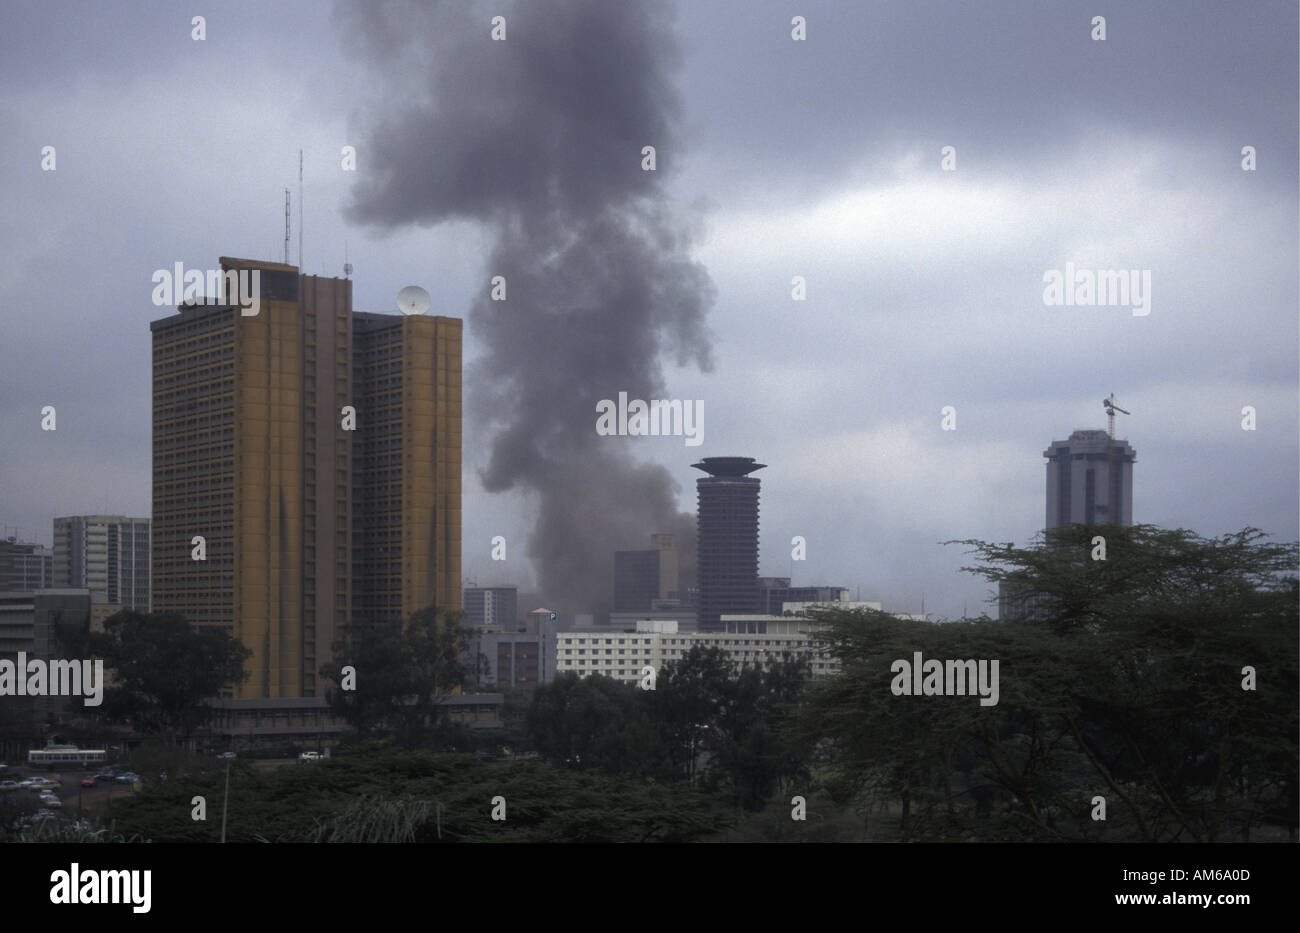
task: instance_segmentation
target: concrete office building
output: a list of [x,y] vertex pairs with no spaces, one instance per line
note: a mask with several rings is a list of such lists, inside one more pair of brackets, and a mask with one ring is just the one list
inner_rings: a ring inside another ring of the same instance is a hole
[[[646,665],[660,672],[665,665],[681,660],[696,646],[720,648],[736,671],[766,667],[788,655],[809,661],[813,678],[828,676],[838,671],[837,661],[812,640],[813,622],[807,618],[725,615],[719,622],[733,631],[681,633],[674,622],[662,620],[638,622],[633,633],[597,632],[560,632],[556,640],[556,672],[572,671],[583,677],[598,674],[629,683],[639,683]],[[761,619],[763,632],[751,631]]]
[[467,636],[463,653],[465,666],[476,689],[494,686],[507,686],[530,693],[543,684],[551,682],[554,675],[554,632],[531,633],[474,631]]
[[1132,524],[1132,472],[1136,454],[1127,441],[1112,439],[1105,430],[1075,430],[1067,441],[1055,441],[1043,454],[1047,459],[1046,528],[1051,529],[1073,524]]
[[691,466],[710,474],[697,480],[698,504],[698,523],[699,627],[702,632],[720,631],[722,613],[754,613],[760,610],[758,584],[759,479],[747,475],[766,466],[746,457],[709,457]]
[[255,315],[233,304],[183,304],[174,315],[153,322],[153,460],[152,609],[183,614],[196,624],[226,627],[253,652],[238,699],[322,696],[327,686],[318,675],[348,618],[406,616],[429,605],[458,611],[460,603],[461,320],[441,316],[354,314],[350,280],[301,275],[295,266],[222,257],[221,271],[259,273],[259,305]]
[[53,587],[87,587],[103,602],[120,605],[126,609],[141,613],[150,612],[150,519],[119,516],[90,515],[54,518]]
[[15,536],[0,540],[0,592],[13,591],[28,591],[52,586],[53,576],[53,550],[40,544],[19,541]]

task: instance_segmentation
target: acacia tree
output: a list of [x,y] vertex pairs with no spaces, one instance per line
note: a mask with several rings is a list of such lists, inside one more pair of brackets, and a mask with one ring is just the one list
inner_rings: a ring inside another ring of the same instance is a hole
[[139,731],[163,734],[173,742],[186,739],[211,715],[212,709],[202,701],[217,696],[223,687],[240,684],[248,677],[243,664],[252,653],[223,628],[191,625],[182,615],[172,613],[150,614],[122,611],[104,621],[104,632],[91,635],[88,646],[113,672],[113,684],[106,692],[103,708],[108,716],[129,719]]
[[[1292,829],[1296,823],[1297,547],[1265,543],[1255,528],[1215,539],[1147,526],[1073,526],[1030,548],[966,541],[985,563],[967,570],[1037,595],[1031,619],[934,624],[898,620],[881,613],[827,613],[829,643],[843,665],[843,675],[817,687],[807,723],[828,748],[841,791],[864,803],[892,799],[903,804],[903,833],[913,838],[1138,839],[1152,841],[1246,838],[1263,823]],[[995,707],[981,707],[969,697],[892,695],[890,663],[918,652],[935,659],[1000,659],[1000,700]],[[1092,819],[1095,796],[1107,800],[1107,820]],[[1098,553],[1096,537],[1105,538],[1105,560]]]

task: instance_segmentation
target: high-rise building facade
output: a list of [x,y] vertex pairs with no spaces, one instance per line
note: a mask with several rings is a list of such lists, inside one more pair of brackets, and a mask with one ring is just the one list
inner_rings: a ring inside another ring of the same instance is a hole
[[354,331],[353,366],[358,424],[354,456],[356,613],[378,618],[400,614],[404,617],[431,605],[451,611],[460,610],[461,464],[461,320],[443,316],[352,314]]
[[300,275],[294,265],[221,258],[222,271],[257,272],[261,283],[256,315],[229,304],[182,305],[177,314],[151,323],[154,357],[153,611],[183,613],[195,624],[225,626],[253,652],[239,698],[322,696],[326,687],[319,675],[344,624],[354,616],[408,615],[429,605],[459,609],[461,321],[445,317],[354,314],[349,280]]
[[709,457],[691,466],[710,474],[697,480],[698,504],[698,527],[699,629],[703,632],[722,631],[721,615],[755,613],[760,610],[758,580],[759,479],[747,475],[766,466],[746,457]]
[[1105,430],[1075,430],[1067,441],[1055,441],[1043,454],[1047,459],[1046,528],[1051,529],[1074,524],[1132,524],[1132,471],[1136,453],[1126,441],[1112,439]]
[[53,587],[86,587],[103,602],[120,605],[125,609],[143,613],[150,612],[150,519],[120,516],[91,515],[54,518],[53,525]]

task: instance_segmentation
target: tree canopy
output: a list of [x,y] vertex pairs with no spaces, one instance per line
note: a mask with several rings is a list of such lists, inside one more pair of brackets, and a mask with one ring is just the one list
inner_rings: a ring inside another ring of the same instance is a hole
[[[1029,549],[966,541],[985,563],[968,570],[1041,597],[1031,618],[938,624],[908,621],[873,611],[825,612],[826,639],[843,666],[843,674],[815,685],[803,723],[820,742],[837,794],[869,812],[898,810],[902,838],[1193,841],[1247,838],[1264,825],[1293,831],[1296,824],[1297,628],[1296,546],[1267,544],[1254,528],[1216,539],[1146,526],[1074,526]],[[916,656],[927,658],[999,660],[1000,685],[998,705],[984,707],[975,697],[894,695],[892,662]],[[1097,536],[1105,537],[1105,559],[1095,559]]]
[[186,738],[209,717],[211,709],[202,701],[217,696],[224,686],[242,683],[247,676],[243,664],[252,653],[223,628],[191,625],[182,615],[172,613],[146,614],[123,610],[105,621],[104,631],[90,636],[90,649],[113,673],[113,682],[106,692],[102,711],[108,716],[129,719],[139,731],[166,734],[171,740]]
[[[377,621],[360,617],[348,625],[334,646],[332,662],[320,672],[336,685],[327,694],[332,709],[349,723],[361,739],[386,734],[407,747],[453,745],[459,732],[450,722],[438,699],[458,691],[465,676],[460,653],[462,631],[458,617],[431,606],[415,613],[405,623],[399,618]],[[352,680],[344,677],[344,668],[352,668]]]

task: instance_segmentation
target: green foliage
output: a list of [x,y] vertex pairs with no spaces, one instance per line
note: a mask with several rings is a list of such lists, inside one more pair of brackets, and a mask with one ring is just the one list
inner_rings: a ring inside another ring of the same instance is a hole
[[[233,842],[377,841],[456,842],[684,842],[719,832],[732,821],[705,797],[686,788],[670,788],[655,783],[552,768],[538,762],[487,764],[468,756],[417,752],[372,742],[310,766],[310,780],[304,780],[304,768],[288,766],[273,771],[232,771],[227,819],[227,839]],[[211,842],[219,839],[223,776],[216,773],[153,786],[115,807],[119,826],[161,842]],[[190,799],[197,794],[207,798],[208,820],[192,821]],[[493,796],[506,798],[506,821],[491,820]]]
[[534,747],[547,761],[581,771],[595,770],[641,777],[664,776],[665,753],[662,734],[652,716],[649,702],[638,687],[603,676],[580,678],[573,672],[563,672],[553,682],[537,689],[526,716],[526,730]]
[[115,822],[106,827],[96,820],[84,819],[71,822],[59,820],[50,820],[36,823],[8,835],[0,833],[0,842],[85,844],[100,843],[150,843],[149,839],[136,834],[128,835],[118,832]]
[[[453,747],[466,744],[461,730],[451,722],[437,699],[455,692],[465,677],[460,655],[462,632],[458,621],[432,606],[413,614],[405,624],[399,619],[380,621],[355,619],[335,644],[333,659],[320,673],[337,685],[327,693],[331,708],[351,725],[360,740],[387,735],[406,747]],[[345,665],[356,670],[356,689],[348,691],[339,689]]]
[[417,800],[411,797],[394,798],[379,795],[360,797],[327,822],[320,823],[311,841],[318,843],[409,843],[415,840],[417,829],[427,821],[430,806],[428,801]]
[[102,709],[108,717],[129,720],[138,731],[164,734],[172,741],[189,737],[212,713],[202,700],[217,696],[222,687],[243,682],[247,675],[242,665],[252,653],[222,628],[192,626],[183,616],[174,613],[142,614],[124,610],[105,621],[104,632],[91,635],[90,648],[113,672],[114,685],[107,689]]
[[[1247,837],[1262,826],[1296,826],[1297,591],[1294,576],[1296,547],[1261,544],[1254,529],[1208,541],[1185,531],[1111,527],[1069,528],[1051,536],[1046,547],[1024,549],[968,541],[991,567],[968,568],[1040,596],[1041,615],[1032,621],[910,622],[872,611],[824,613],[830,646],[843,665],[842,675],[816,684],[803,720],[807,734],[821,740],[837,799],[854,802],[865,812],[896,802],[901,839],[1212,841]],[[999,659],[1000,703],[986,708],[973,696],[893,696],[890,664],[920,651],[926,659]],[[1091,560],[1092,536],[1106,536],[1107,560]],[[1092,797],[1107,798],[1107,820],[1091,819]],[[1258,689],[1242,690],[1243,666],[1257,669]]]
[[736,674],[721,649],[696,646],[681,660],[665,666],[652,692],[602,676],[581,677],[569,671],[560,675],[549,685],[539,688],[528,711],[526,730],[537,751],[549,762],[575,769],[694,783],[721,794],[733,805],[757,811],[778,788],[804,774],[805,743],[786,726],[790,713],[798,703],[807,674],[807,666],[788,659],[766,670],[748,669]]

